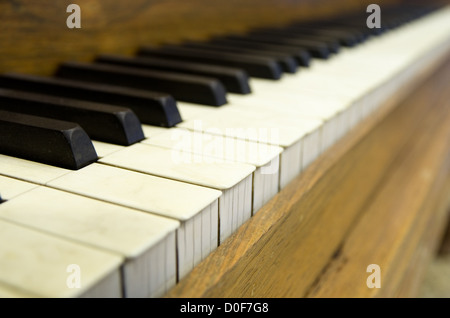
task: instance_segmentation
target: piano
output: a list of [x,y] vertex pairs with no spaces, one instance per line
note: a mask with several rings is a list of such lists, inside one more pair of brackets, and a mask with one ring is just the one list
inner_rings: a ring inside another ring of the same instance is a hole
[[[2,1],[0,80],[0,274],[0,297],[49,298],[101,297],[128,298],[287,297],[415,297],[423,272],[445,232],[450,204],[450,111],[448,85],[450,78],[450,7],[439,1],[382,1],[380,29],[366,26],[368,1],[189,1],[90,1],[78,0],[80,28],[68,28],[68,1],[51,2],[46,0],[31,4],[23,1]],[[371,265],[378,266],[382,286],[371,287]]]

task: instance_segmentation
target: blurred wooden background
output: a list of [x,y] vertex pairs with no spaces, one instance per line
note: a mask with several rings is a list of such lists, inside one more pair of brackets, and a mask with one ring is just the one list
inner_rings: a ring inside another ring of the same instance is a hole
[[[115,0],[39,0],[35,1],[25,0],[0,0],[0,72],[17,71],[40,74],[50,74],[59,62],[70,60],[89,60],[98,53],[132,54],[138,46],[146,44],[158,44],[164,41],[173,42],[189,39],[203,39],[217,34],[240,32],[256,26],[279,25],[295,20],[315,20],[340,13],[361,10],[361,14],[366,15],[366,7],[374,0],[208,0],[135,0],[131,1]],[[69,29],[66,25],[66,18],[71,14],[66,12],[66,7],[72,3],[78,4],[81,8],[81,29]],[[401,2],[400,0],[383,0],[376,2],[381,6]]]

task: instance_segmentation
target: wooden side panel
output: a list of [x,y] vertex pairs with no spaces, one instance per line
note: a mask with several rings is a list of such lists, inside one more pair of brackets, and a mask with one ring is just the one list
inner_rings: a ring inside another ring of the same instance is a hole
[[[450,63],[412,96],[406,100],[403,107],[411,111],[417,105],[426,111],[407,144],[401,149],[388,173],[382,187],[378,190],[366,208],[362,210],[360,216],[348,235],[344,240],[338,254],[332,259],[312,290],[308,293],[307,297],[389,297],[405,294],[413,289],[415,276],[421,273],[423,264],[435,251],[445,226],[447,217],[446,213],[450,202],[450,193],[448,187],[450,176],[450,106],[448,102],[450,95],[448,91],[440,89],[440,84],[450,81]],[[377,264],[380,268],[380,288],[368,288],[366,280],[370,274],[365,271],[369,264]],[[402,289],[402,284],[407,284],[409,279],[409,290]]]

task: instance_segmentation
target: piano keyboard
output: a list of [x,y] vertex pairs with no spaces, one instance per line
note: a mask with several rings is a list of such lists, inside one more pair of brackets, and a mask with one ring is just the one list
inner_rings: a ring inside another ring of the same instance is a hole
[[[448,52],[450,45],[450,8],[417,8],[386,16],[384,30],[370,30],[338,19],[330,24],[306,25],[295,24],[285,29],[256,30],[250,35],[222,37],[206,43],[189,43],[161,48],[143,47],[135,57],[101,56],[92,63],[65,62],[53,77],[40,77],[23,74],[4,74],[0,76],[0,228],[0,237],[5,244],[0,245],[0,297],[161,297],[319,156],[368,116],[376,116],[378,106],[428,65]],[[64,152],[54,145],[64,145]],[[13,132],[24,132],[22,138]]]

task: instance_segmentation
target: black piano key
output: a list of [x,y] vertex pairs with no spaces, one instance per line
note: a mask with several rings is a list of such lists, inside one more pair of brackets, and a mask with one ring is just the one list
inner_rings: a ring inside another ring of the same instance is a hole
[[0,204],[6,201],[7,200],[3,200],[1,196],[1,193],[0,196]]
[[158,47],[160,48],[148,47],[143,47],[136,53],[140,56],[146,56],[168,58],[184,61],[200,62],[200,63],[235,67],[244,69],[250,76],[259,78],[272,79],[276,80],[281,78],[283,72],[280,64],[275,59],[252,55],[245,55],[236,53],[214,52],[173,46]]
[[60,65],[55,75],[59,77],[75,80],[130,87],[135,89],[150,90],[155,90],[165,92],[173,96],[176,100],[214,106],[221,106],[227,103],[226,94],[226,89],[219,80],[215,78],[172,72],[139,69],[102,63],[86,63],[68,62]]
[[0,88],[0,110],[15,112],[36,116],[46,117],[61,120],[75,122],[79,124],[88,134],[92,139],[121,145],[129,145],[145,139],[142,129],[141,124],[138,118],[130,109],[122,107],[71,99],[67,99],[53,96]]
[[265,50],[284,53],[292,55],[297,61],[300,66],[304,66],[309,67],[311,60],[311,55],[308,50],[299,48],[294,46],[282,45],[273,44],[257,42],[252,42],[236,41],[232,39],[220,38],[213,38],[208,41],[208,43],[216,43],[234,48],[247,48],[255,50]]
[[101,63],[115,64],[124,66],[155,70],[170,71],[216,78],[220,80],[228,91],[229,92],[240,94],[248,94],[252,92],[249,84],[249,76],[245,70],[236,68],[198,63],[177,61],[169,59],[146,57],[129,57],[114,55],[99,55],[95,61]]
[[165,127],[172,127],[181,122],[182,120],[174,98],[169,94],[153,92],[147,92],[140,90],[135,90],[125,87],[112,86],[93,83],[88,83],[69,80],[53,77],[48,77],[20,74],[9,73],[9,74],[0,75],[0,87],[42,94],[58,96],[66,98],[84,100],[92,102],[108,104],[130,108],[139,118],[141,122],[146,124]]
[[33,116],[0,110],[0,153],[11,156],[69,169],[76,170],[95,162],[98,158],[91,140],[84,130],[76,123],[51,119],[43,117]]
[[290,39],[278,38],[275,36],[249,35],[233,35],[224,37],[228,39],[240,40],[246,42],[259,42],[273,44],[294,46],[308,50],[313,57],[323,59],[328,59],[331,53],[326,45],[322,43],[316,41],[295,39],[295,40]]
[[261,56],[274,59],[278,61],[282,67],[284,72],[291,73],[296,73],[298,69],[298,64],[295,58],[291,55],[284,53],[270,51],[264,50],[258,50],[246,48],[238,47],[231,47],[215,43],[197,42],[186,42],[181,44],[181,46],[191,48],[203,50],[208,50],[222,52],[226,52],[244,54],[249,54],[257,56]]

